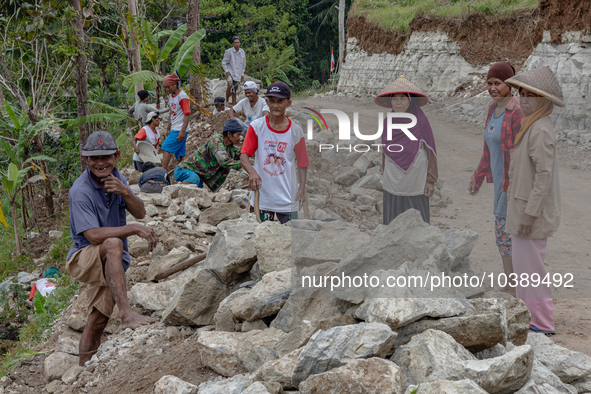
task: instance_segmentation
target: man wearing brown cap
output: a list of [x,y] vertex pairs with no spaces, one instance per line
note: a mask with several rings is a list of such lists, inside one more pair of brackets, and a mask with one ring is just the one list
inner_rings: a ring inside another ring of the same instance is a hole
[[175,73],[165,76],[163,80],[163,85],[165,89],[170,95],[169,99],[170,115],[167,131],[167,136],[161,148],[163,152],[162,167],[168,171],[168,165],[173,155],[182,162],[186,157],[186,143],[191,113],[190,104],[188,96],[180,87],[180,80],[177,73]]
[[89,317],[80,341],[79,350],[79,363],[82,367],[98,349],[101,337],[115,306],[117,304],[123,328],[134,328],[155,322],[155,319],[141,315],[131,309],[127,296],[125,271],[130,267],[127,238],[132,235],[137,235],[147,240],[152,249],[158,242],[158,236],[151,228],[136,223],[127,225],[126,220],[126,211],[136,218],[141,219],[145,217],[145,209],[142,200],[137,197],[129,187],[126,180],[114,166],[120,155],[113,136],[104,131],[98,131],[89,136],[80,154],[86,158],[87,169],[74,183],[69,192],[70,220],[70,231],[73,245],[67,256],[66,269],[73,278],[87,284],[88,307]]
[[[276,215],[281,224],[297,218],[297,213],[306,196],[306,179],[309,163],[303,131],[299,125],[292,122],[285,114],[286,109],[291,105],[290,92],[288,85],[282,82],[275,82],[268,86],[266,95],[270,112],[269,114],[252,122],[249,127],[242,147],[240,160],[243,167],[249,174],[249,186],[252,191],[260,190],[259,206],[261,221],[274,220]],[[251,196],[251,212],[254,212],[254,192]],[[254,165],[250,163],[249,158],[255,155]]]

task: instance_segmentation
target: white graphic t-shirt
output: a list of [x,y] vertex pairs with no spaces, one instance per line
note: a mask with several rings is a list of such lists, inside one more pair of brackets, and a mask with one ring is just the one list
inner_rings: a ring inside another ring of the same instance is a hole
[[248,99],[249,98],[244,98],[237,103],[233,108],[236,113],[243,112],[247,118],[246,122],[249,123],[256,119],[263,117],[263,111],[270,112],[269,108],[265,100],[265,99],[259,97],[256,104],[252,108]]
[[[181,89],[175,96],[170,95],[169,101],[170,109],[170,114],[171,130],[181,130],[183,123],[184,119],[184,115],[191,115],[189,98],[186,93]],[[188,131],[189,127],[188,125],[186,131]]]
[[[295,212],[299,210],[299,203],[293,203],[298,190],[297,167],[308,167],[309,163],[305,143],[303,131],[299,125],[295,124],[290,120],[287,129],[280,131],[272,129],[269,124],[268,116],[253,121],[250,125],[241,152],[253,157],[256,151],[254,166],[262,181],[260,192],[259,207],[262,210],[284,213]],[[254,193],[251,193],[251,205],[254,206]]]

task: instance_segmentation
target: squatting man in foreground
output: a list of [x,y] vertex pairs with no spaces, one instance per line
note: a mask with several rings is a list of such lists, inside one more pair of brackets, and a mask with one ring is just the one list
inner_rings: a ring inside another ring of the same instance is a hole
[[98,131],[89,136],[81,152],[82,156],[86,158],[87,168],[75,182],[69,193],[70,219],[70,231],[73,245],[67,256],[66,269],[74,279],[87,284],[88,308],[89,316],[79,344],[79,363],[82,367],[96,352],[100,344],[101,337],[116,304],[118,308],[123,328],[136,328],[142,325],[153,323],[155,319],[141,315],[132,310],[127,299],[126,280],[125,272],[130,266],[130,257],[128,251],[127,237],[137,235],[147,240],[152,250],[158,244],[158,237],[154,230],[141,224],[126,224],[126,210],[137,219],[145,218],[145,209],[142,200],[137,197],[129,187],[125,177],[114,167],[121,154],[116,145],[114,138],[106,131]]

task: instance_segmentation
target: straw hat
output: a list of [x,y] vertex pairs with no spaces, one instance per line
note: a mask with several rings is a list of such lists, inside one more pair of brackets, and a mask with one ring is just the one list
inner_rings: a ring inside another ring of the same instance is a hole
[[391,96],[396,93],[408,93],[413,97],[417,97],[417,102],[420,106],[424,106],[429,102],[429,98],[415,85],[409,81],[402,75],[384,89],[381,93],[377,95],[374,101],[377,105],[387,108],[392,108],[391,101]]
[[520,87],[524,88],[534,93],[547,98],[560,107],[565,107],[562,91],[559,83],[549,66],[544,67],[521,73],[505,81],[505,84],[518,89]]
[[156,164],[160,164],[161,162],[160,158],[154,146],[147,142],[143,141],[138,141],[137,145],[140,151],[139,155],[140,159],[144,162],[151,162]]

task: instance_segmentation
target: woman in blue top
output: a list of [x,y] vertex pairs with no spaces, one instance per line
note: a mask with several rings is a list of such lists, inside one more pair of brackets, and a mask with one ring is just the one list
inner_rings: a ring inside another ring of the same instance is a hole
[[[510,161],[510,152],[513,148],[514,139],[521,127],[521,121],[524,117],[518,100],[512,95],[511,88],[504,82],[515,75],[515,69],[507,62],[498,62],[493,65],[487,75],[488,92],[494,101],[490,106],[484,134],[484,150],[479,165],[472,177],[469,187],[469,194],[476,196],[486,176],[488,183],[494,183],[494,199],[495,231],[496,242],[503,261],[504,271],[508,279],[513,272],[511,238],[505,231],[507,212],[507,190],[509,183],[508,173]],[[503,290],[515,296],[515,287],[509,286],[511,280]]]

